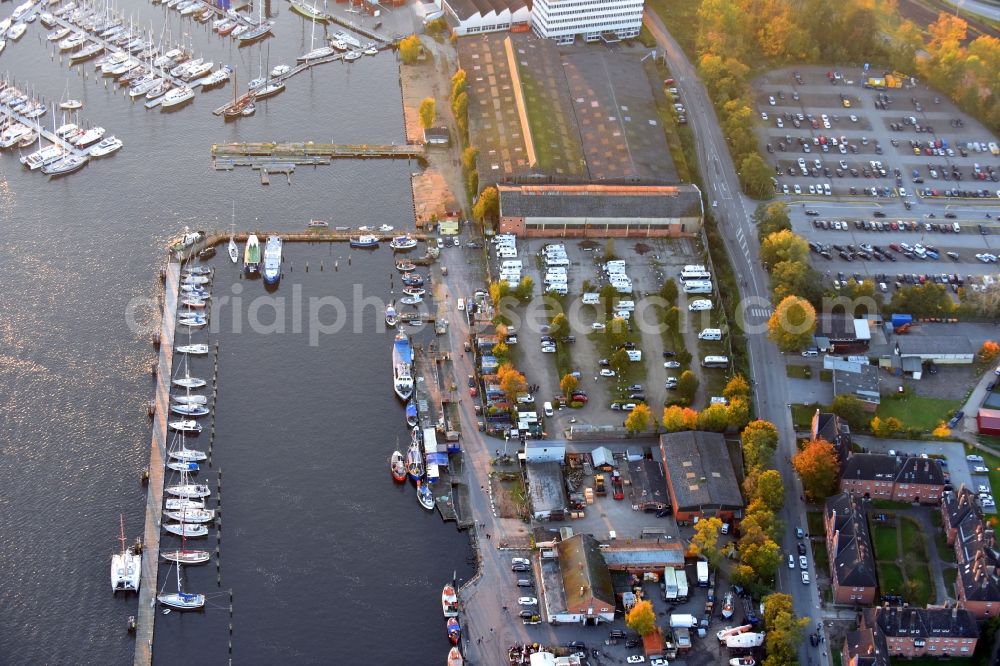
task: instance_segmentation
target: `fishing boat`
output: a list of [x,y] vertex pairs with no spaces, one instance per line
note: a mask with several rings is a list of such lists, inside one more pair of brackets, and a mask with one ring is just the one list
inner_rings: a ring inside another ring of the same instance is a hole
[[364,234],[356,237],[350,237],[349,243],[351,247],[358,248],[377,248],[379,244],[379,239],[377,236]]
[[90,149],[89,154],[93,157],[100,157],[108,155],[115,152],[123,147],[123,141],[113,136],[104,139]]
[[166,463],[167,468],[174,471],[181,472],[195,473],[200,471],[200,466],[197,462],[189,461],[175,461],[171,460]]
[[458,598],[454,586],[449,583],[444,585],[442,592],[442,610],[445,618],[450,618],[457,617],[459,612]]
[[278,64],[272,69],[270,73],[271,78],[277,78],[282,76],[286,74],[291,70],[290,66],[282,64]]
[[193,89],[188,86],[181,86],[173,89],[164,95],[160,104],[161,108],[170,108],[181,104],[189,100],[193,99],[194,95]]
[[409,250],[417,246],[417,240],[408,235],[403,236],[398,236],[393,238],[390,243],[390,247],[394,250]]
[[52,177],[56,177],[72,173],[80,169],[87,164],[88,157],[69,155],[47,165],[41,167],[41,172]]
[[129,591],[138,592],[141,580],[141,554],[135,551],[132,547],[126,546],[126,541],[124,533],[124,518],[120,515],[120,533],[119,540],[121,544],[121,551],[112,556],[111,567],[111,582],[113,594],[119,591]]
[[422,478],[424,471],[424,466],[421,454],[419,441],[413,440],[410,446],[407,450],[405,459],[407,472],[411,479],[418,482]]
[[412,394],[414,383],[412,373],[412,350],[408,336],[403,332],[399,332],[394,339],[392,354],[393,354],[393,366],[394,392],[404,401],[409,399]]
[[181,610],[195,610],[204,607],[205,603],[205,596],[201,594],[183,592],[181,571],[182,563],[176,560],[177,575],[176,579],[177,583],[177,592],[173,593],[162,593],[158,594],[157,599],[160,603],[170,608]]
[[215,518],[216,510],[201,508],[188,508],[180,510],[167,510],[163,512],[164,517],[181,522],[198,524],[211,522]]
[[395,327],[398,323],[398,319],[396,311],[392,304],[387,304],[385,311],[385,321],[387,325],[391,327]]
[[200,537],[207,536],[208,532],[208,528],[202,524],[189,524],[185,522],[177,523],[163,523],[163,528],[166,532],[185,537]]
[[306,18],[322,23],[327,23],[332,17],[327,13],[322,11],[315,5],[304,2],[300,0],[290,0],[291,10]]
[[447,661],[447,666],[463,666],[464,660],[458,647],[452,647],[448,654]]
[[734,604],[733,606],[734,596],[731,590],[725,594],[722,611],[723,618],[728,619],[732,617],[734,613]]
[[190,432],[201,433],[202,427],[198,422],[191,420],[181,420],[179,421],[173,421],[168,423],[168,427],[173,430],[181,432]]
[[433,510],[435,505],[432,492],[428,484],[421,480],[417,480],[416,485],[418,503],[424,508],[428,510]]
[[399,302],[406,305],[418,305],[423,300],[421,295],[414,295],[410,294],[405,296],[401,298]]
[[327,228],[329,227],[329,223],[325,221],[319,220],[309,220],[311,221],[307,224],[307,228],[314,229]]
[[406,466],[404,460],[403,454],[397,450],[393,452],[390,461],[390,471],[393,478],[396,482],[404,482],[406,479]]
[[248,44],[264,37],[270,33],[274,25],[272,21],[266,21],[242,33],[238,38],[239,44]]
[[419,421],[418,412],[416,404],[412,400],[407,403],[405,411],[405,417],[407,425],[412,428],[418,425]]
[[403,259],[395,262],[395,267],[400,271],[405,273],[412,271],[416,269],[416,265],[410,261]]
[[282,241],[280,237],[273,235],[267,238],[265,245],[263,256],[263,264],[262,276],[265,283],[270,284],[275,284],[280,280],[281,274],[282,250]]
[[254,273],[258,271],[261,259],[261,255],[259,241],[255,234],[250,234],[247,240],[244,252],[244,270],[249,273]]
[[330,56],[334,53],[334,49],[329,46],[325,46],[314,49],[296,58],[298,62],[306,62]]
[[454,645],[458,645],[461,637],[461,629],[459,621],[457,617],[449,617],[446,622],[446,629],[449,640]]

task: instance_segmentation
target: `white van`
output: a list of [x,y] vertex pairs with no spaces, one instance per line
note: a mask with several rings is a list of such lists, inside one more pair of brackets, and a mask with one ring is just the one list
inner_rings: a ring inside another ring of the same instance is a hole
[[635,307],[634,301],[630,300],[619,300],[616,305],[616,309],[623,311],[634,311]]
[[631,362],[640,362],[642,358],[642,354],[641,350],[626,350],[628,357]]
[[683,282],[694,281],[705,281],[711,279],[711,273],[707,271],[685,271],[681,273],[681,278]]
[[552,417],[554,413],[552,403],[547,401],[543,403],[543,410],[546,417]]
[[588,304],[592,305],[599,304],[600,300],[600,293],[589,292],[583,294],[582,299],[583,304]]
[[690,311],[705,311],[712,310],[713,306],[712,301],[705,299],[699,299],[691,302],[688,307]]
[[722,334],[721,329],[713,328],[705,328],[698,335],[699,340],[721,340]]
[[457,308],[460,312],[465,310],[465,302],[463,298],[459,298],[458,300],[457,298]]
[[630,294],[632,291],[632,287],[630,282],[627,284],[613,284],[613,285],[617,293],[624,294]]

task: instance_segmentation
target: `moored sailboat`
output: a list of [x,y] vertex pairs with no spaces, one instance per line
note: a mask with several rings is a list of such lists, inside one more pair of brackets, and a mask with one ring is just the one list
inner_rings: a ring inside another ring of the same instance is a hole
[[119,591],[139,591],[141,579],[141,554],[136,552],[134,548],[127,546],[124,533],[124,523],[123,516],[120,516],[120,535],[121,551],[112,556],[111,567],[111,581],[113,594]]
[[177,592],[173,593],[162,593],[157,596],[157,600],[162,604],[171,608],[179,610],[195,610],[204,607],[205,603],[205,596],[202,594],[183,592],[181,571],[182,565],[180,560],[176,561],[177,573],[176,581],[177,583]]

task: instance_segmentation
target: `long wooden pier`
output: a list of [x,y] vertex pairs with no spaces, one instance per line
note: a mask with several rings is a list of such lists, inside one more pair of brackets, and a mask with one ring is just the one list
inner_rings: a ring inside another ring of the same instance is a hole
[[211,151],[214,169],[231,169],[236,166],[258,166],[262,163],[272,163],[289,162],[299,164],[316,164],[332,159],[425,159],[425,145],[419,144],[338,144],[306,142],[294,143],[247,143],[213,144]]
[[169,396],[172,373],[173,345],[179,285],[180,263],[172,261],[167,265],[164,293],[164,301],[159,334],[160,348],[157,368],[149,467],[149,477],[146,504],[141,584],[139,596],[134,659],[134,666],[150,666],[152,657],[156,596],[158,588],[157,578],[163,501],[164,476],[169,408]]

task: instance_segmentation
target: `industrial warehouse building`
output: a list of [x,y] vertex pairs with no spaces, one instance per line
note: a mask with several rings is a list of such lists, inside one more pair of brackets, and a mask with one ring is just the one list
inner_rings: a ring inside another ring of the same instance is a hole
[[[530,11],[527,3],[523,0],[439,0],[435,4],[442,11],[453,31],[458,36],[510,30],[517,31],[522,30],[527,31],[530,21]],[[427,16],[435,16],[432,12]]]
[[529,237],[674,237],[697,234],[704,219],[701,192],[695,185],[620,185],[598,184],[565,185],[547,184],[540,185],[500,184],[498,188],[500,203],[500,232]]

